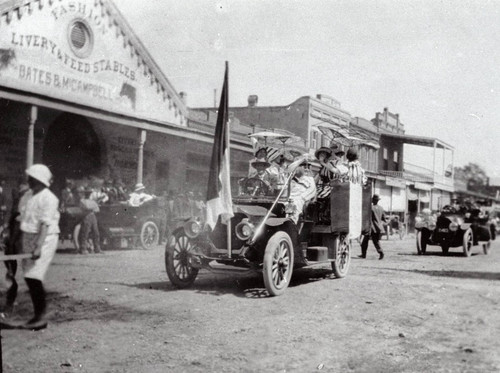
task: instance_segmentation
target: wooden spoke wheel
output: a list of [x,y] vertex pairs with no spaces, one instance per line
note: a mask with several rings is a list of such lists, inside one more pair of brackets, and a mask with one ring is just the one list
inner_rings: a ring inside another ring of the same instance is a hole
[[167,274],[172,284],[178,288],[185,288],[192,285],[196,278],[199,270],[192,266],[192,255],[194,246],[190,238],[182,231],[174,233],[170,238],[165,251],[165,261]]
[[288,286],[293,272],[294,256],[292,241],[287,233],[283,232],[277,232],[272,236],[268,242],[265,250],[263,266],[263,276],[266,289],[270,296],[277,296],[282,294]]
[[159,241],[159,230],[156,224],[152,221],[147,221],[141,226],[140,238],[141,246],[145,249],[150,249],[157,245]]
[[350,244],[348,239],[346,235],[343,235],[335,240],[336,244],[336,260],[332,264],[332,268],[334,275],[338,278],[342,278],[346,276],[348,272],[350,264],[351,259],[351,255]]
[[473,234],[471,229],[469,228],[464,232],[463,239],[463,255],[467,257],[470,257],[473,244]]

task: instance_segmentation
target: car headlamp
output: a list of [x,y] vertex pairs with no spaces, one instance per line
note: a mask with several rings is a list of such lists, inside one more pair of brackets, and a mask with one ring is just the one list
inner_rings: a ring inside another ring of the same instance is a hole
[[430,230],[434,230],[436,227],[436,223],[432,221],[433,222],[429,222],[428,225],[428,229]]
[[458,230],[459,224],[456,222],[454,221],[450,223],[449,227],[450,231],[456,231]]
[[202,229],[202,227],[200,223],[196,220],[188,220],[184,225],[184,230],[186,234],[189,238],[195,238],[201,233]]
[[249,239],[253,234],[255,230],[255,226],[246,219],[243,219],[241,222],[236,225],[235,229],[235,233],[238,239],[245,241]]

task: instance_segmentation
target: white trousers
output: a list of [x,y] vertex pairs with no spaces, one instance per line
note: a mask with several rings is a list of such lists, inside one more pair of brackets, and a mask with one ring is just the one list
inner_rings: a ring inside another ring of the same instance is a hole
[[[25,278],[35,279],[43,282],[48,268],[54,257],[57,249],[59,234],[48,234],[41,248],[41,257],[35,260],[31,259],[23,259],[22,266]],[[37,234],[23,232],[23,253],[34,253]]]

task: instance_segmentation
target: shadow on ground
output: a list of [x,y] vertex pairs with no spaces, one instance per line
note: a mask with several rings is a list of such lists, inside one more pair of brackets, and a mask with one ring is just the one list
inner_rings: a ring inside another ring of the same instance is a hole
[[[193,291],[202,294],[207,294],[217,296],[227,294],[231,294],[239,297],[252,298],[264,298],[269,296],[265,288],[263,278],[261,274],[256,272],[243,274],[213,274],[209,272],[200,272],[197,278],[191,287],[181,290],[184,291]],[[294,271],[289,287],[294,287],[321,280],[334,278],[330,269],[316,268],[303,268]],[[181,291],[173,286],[166,277],[165,281],[158,282],[151,282],[136,284],[110,282],[105,284],[112,284],[125,286],[139,289],[156,290],[167,292],[176,291]]]
[[[162,317],[162,314],[156,312],[146,311],[124,306],[113,305],[104,300],[93,301],[76,299],[70,296],[54,292],[47,293],[48,313],[48,319],[50,323],[60,324],[80,320],[118,321],[127,322],[131,322],[143,317]],[[27,292],[22,292],[18,296],[14,314],[12,316],[13,320],[20,319],[30,319],[33,313],[33,309],[30,296]]]
[[500,280],[500,273],[490,272],[464,271],[435,270],[409,270],[389,268],[384,268],[384,269],[392,271],[408,272],[413,273],[426,275],[430,276],[441,277],[445,277],[467,279],[492,280]]

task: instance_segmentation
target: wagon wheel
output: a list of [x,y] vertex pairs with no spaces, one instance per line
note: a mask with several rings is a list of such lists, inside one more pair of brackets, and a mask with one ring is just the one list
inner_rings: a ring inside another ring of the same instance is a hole
[[418,231],[416,238],[416,242],[417,250],[418,255],[422,255],[426,253],[427,243],[422,238],[422,231]]
[[471,249],[473,245],[473,234],[471,229],[469,228],[464,232],[463,239],[463,252],[464,256],[469,257],[471,254]]
[[141,226],[140,239],[141,244],[144,249],[150,249],[158,244],[159,238],[159,231],[157,225],[151,221],[147,221]]
[[172,284],[178,288],[185,288],[192,285],[196,278],[199,270],[191,265],[192,259],[193,243],[183,231],[178,231],[170,238],[165,251],[165,261],[167,274]]
[[265,250],[263,266],[263,276],[265,285],[269,295],[274,296],[280,295],[285,291],[289,284],[293,270],[294,259],[294,255],[292,242],[288,234],[284,232],[277,232],[272,236],[268,242]]
[[489,242],[483,244],[483,253],[486,255],[488,255],[491,245],[491,241],[487,241]]
[[343,235],[336,239],[336,253],[335,260],[332,264],[332,268],[334,275],[338,278],[342,278],[346,276],[349,268],[351,257],[350,243],[349,242],[346,235]]

